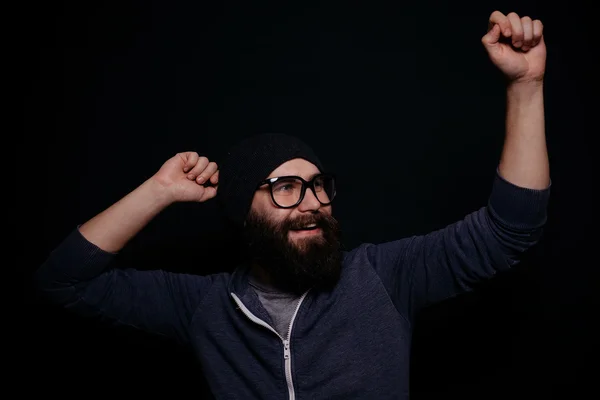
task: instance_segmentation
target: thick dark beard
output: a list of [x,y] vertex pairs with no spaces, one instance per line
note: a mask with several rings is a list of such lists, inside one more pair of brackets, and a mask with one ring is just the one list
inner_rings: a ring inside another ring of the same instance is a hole
[[[341,263],[342,257],[340,241],[340,231],[338,222],[331,215],[318,212],[278,223],[271,222],[264,216],[250,211],[243,234],[246,255],[267,273],[275,286],[281,290],[297,294],[301,294],[310,288],[329,290],[338,282],[341,272]],[[322,230],[322,235],[303,238],[294,243],[289,239],[288,233],[293,229],[313,223]]]

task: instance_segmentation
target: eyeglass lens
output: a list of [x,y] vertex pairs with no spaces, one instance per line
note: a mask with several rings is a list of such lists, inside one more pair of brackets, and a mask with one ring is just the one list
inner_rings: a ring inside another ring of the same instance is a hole
[[[302,180],[295,178],[285,178],[278,180],[272,184],[272,192],[274,201],[281,207],[289,207],[298,203],[302,194],[303,184]],[[324,175],[315,178],[313,182],[317,199],[324,205],[329,204],[333,199],[335,192],[335,186],[333,177]],[[310,190],[307,186],[306,190]]]

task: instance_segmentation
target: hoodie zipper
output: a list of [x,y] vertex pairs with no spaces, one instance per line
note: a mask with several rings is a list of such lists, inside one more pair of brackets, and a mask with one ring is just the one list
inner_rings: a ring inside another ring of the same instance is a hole
[[238,306],[242,311],[251,321],[268,329],[271,331],[281,339],[284,347],[284,355],[285,375],[289,396],[289,400],[295,400],[295,394],[293,384],[291,366],[291,355],[290,340],[294,321],[302,302],[308,293],[308,291],[301,296],[289,325],[287,335],[285,339],[268,324],[250,312],[240,299],[233,292],[231,295]]

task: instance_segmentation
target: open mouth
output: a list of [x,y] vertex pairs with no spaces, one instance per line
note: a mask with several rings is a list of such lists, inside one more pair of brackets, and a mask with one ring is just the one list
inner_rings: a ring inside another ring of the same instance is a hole
[[318,224],[314,223],[295,228],[290,230],[290,233],[293,237],[298,238],[310,237],[320,235],[322,235],[322,231]]
[[317,224],[310,224],[305,226],[292,229],[295,231],[310,231],[318,229],[318,228]]

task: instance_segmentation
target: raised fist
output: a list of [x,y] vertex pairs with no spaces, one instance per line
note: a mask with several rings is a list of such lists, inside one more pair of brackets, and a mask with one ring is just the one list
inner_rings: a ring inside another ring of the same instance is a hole
[[165,162],[157,173],[152,178],[167,190],[173,202],[179,202],[190,201],[203,202],[208,200],[214,198],[217,192],[218,178],[218,167],[216,163],[209,161],[209,159],[194,152],[183,152],[177,154]]

